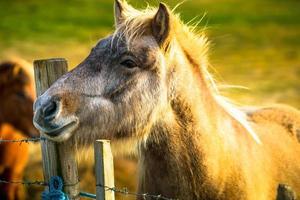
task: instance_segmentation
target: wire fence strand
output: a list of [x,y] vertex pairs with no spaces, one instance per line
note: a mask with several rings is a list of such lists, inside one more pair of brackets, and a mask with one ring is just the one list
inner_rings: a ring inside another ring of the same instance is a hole
[[[137,193],[131,192],[126,188],[118,189],[120,188],[105,186],[98,184],[97,187],[101,187],[105,189],[105,190],[109,190],[115,193],[119,193],[123,195],[139,197],[142,197],[143,199],[144,200],[150,200],[148,199],[155,200],[178,200],[180,199],[168,198],[167,197],[160,195],[156,195],[144,193]],[[41,186],[48,186],[48,183],[43,181],[35,180],[37,181],[14,181],[0,180],[0,184],[17,184],[27,186],[34,186],[32,185]],[[81,190],[80,195],[83,196],[95,199],[96,196],[97,195],[85,192],[83,192]],[[66,186],[65,183],[64,186]]]
[[[156,200],[177,200],[179,199],[168,198],[164,196],[160,195],[156,195],[144,193],[138,193],[130,192],[126,187],[121,189],[119,189],[115,187],[104,186],[104,185],[99,184],[95,186],[97,187],[101,187],[105,189],[105,190],[109,190],[115,193],[118,193],[129,196],[128,195],[137,197],[141,197],[145,200],[151,199]],[[48,183],[43,181],[14,181],[0,180],[0,184],[18,184],[26,186],[30,186],[34,185],[41,186],[48,186]],[[34,138],[27,138],[16,140],[12,140],[0,139],[0,144],[3,143],[10,143],[8,142],[15,143],[27,143],[31,142],[35,143],[46,140],[46,138],[42,137],[38,137]],[[80,195],[91,198],[95,198],[96,196],[97,195],[85,192],[80,192]],[[64,186],[68,186],[70,185],[66,185]]]
[[49,185],[45,182],[43,181],[12,181],[0,180],[0,184],[16,184],[29,186],[34,185],[45,186]]
[[27,143],[31,142],[36,143],[41,141],[45,141],[47,139],[43,137],[37,137],[35,138],[27,138],[15,140],[12,140],[0,139],[0,144],[3,143]]
[[160,195],[156,195],[145,193],[138,193],[130,192],[127,187],[120,189],[113,187],[104,186],[100,184],[98,184],[95,186],[105,188],[107,190],[114,191],[112,192],[119,193],[124,195],[128,195],[138,197],[142,197],[143,199],[144,200],[152,199],[155,200],[178,200],[180,199],[168,198],[167,197]]

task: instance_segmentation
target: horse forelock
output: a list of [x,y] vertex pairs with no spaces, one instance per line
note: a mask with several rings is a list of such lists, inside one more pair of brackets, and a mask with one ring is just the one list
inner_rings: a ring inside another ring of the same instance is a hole
[[116,29],[113,35],[112,41],[117,42],[120,38],[125,38],[126,43],[128,48],[130,48],[130,46],[135,39],[140,37],[146,33],[149,29],[150,22],[153,17],[155,13],[154,7],[153,9],[149,7],[144,10],[137,10],[130,6],[131,5],[126,5],[126,9],[123,10],[125,16],[126,16],[121,24],[116,25]]

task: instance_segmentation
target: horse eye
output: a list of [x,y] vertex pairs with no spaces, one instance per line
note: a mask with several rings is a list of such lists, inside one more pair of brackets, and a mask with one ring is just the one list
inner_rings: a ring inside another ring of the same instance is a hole
[[137,67],[137,64],[132,60],[128,59],[123,61],[120,63],[120,64],[125,67],[128,68],[132,68]]

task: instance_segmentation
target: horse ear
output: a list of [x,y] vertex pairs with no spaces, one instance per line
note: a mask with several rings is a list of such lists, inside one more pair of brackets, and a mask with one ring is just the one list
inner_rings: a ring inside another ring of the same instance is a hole
[[170,13],[166,5],[162,3],[160,3],[159,8],[152,21],[152,27],[153,35],[157,41],[160,46],[162,46],[166,40],[169,34],[170,30]]
[[114,9],[114,13],[115,25],[116,27],[120,24],[125,20],[124,11],[124,4],[123,6],[124,2],[121,0],[115,0]]
[[28,74],[26,72],[19,64],[15,64],[13,69],[12,74],[14,80],[17,80],[23,84],[25,84],[29,82]]
[[22,73],[22,69],[21,66],[20,66],[16,64],[13,69],[12,75],[14,76],[12,77],[17,77],[18,75]]

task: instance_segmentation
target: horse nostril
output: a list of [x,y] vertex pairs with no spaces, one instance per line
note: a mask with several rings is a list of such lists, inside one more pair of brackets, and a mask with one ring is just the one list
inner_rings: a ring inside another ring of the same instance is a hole
[[44,119],[48,121],[52,120],[56,115],[58,110],[58,105],[56,101],[49,101],[51,102],[47,102],[49,103],[45,105],[42,112],[43,112]]
[[59,113],[61,104],[59,99],[57,98],[47,98],[42,96],[37,99],[34,105],[34,110],[35,110],[33,118],[33,123],[36,128],[43,131],[43,132],[55,129],[58,127],[55,120],[58,115],[59,117]]

